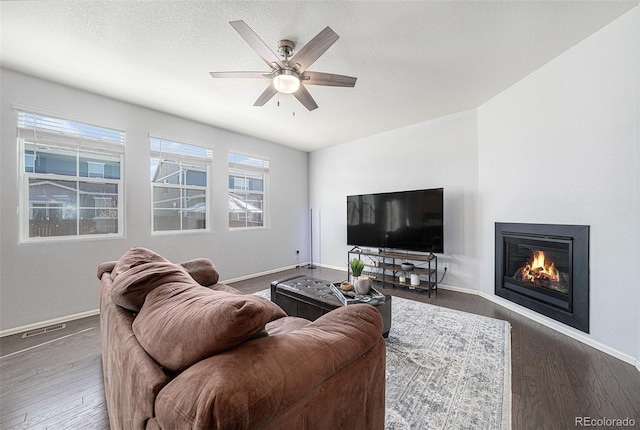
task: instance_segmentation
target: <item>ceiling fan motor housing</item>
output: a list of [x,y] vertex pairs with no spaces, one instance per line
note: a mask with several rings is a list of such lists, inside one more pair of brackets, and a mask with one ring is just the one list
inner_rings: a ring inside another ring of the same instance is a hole
[[295,43],[289,40],[280,40],[278,43],[278,52],[283,59],[287,60],[293,55],[295,47]]

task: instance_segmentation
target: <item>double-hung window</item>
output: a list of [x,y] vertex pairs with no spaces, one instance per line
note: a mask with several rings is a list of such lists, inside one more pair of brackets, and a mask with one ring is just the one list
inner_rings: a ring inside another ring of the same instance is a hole
[[266,193],[269,170],[269,160],[233,153],[229,153],[228,157],[229,179],[229,228],[265,227],[266,215]]
[[154,232],[197,230],[206,230],[208,225],[208,207],[207,203],[209,170],[212,163],[212,151],[206,148],[167,140],[150,136],[151,155],[150,160],[150,171],[153,203],[152,228]]
[[17,110],[17,133],[20,158],[20,198],[21,218],[20,237],[22,242],[33,242],[60,239],[103,236],[123,236],[122,189],[125,132],[65,119]]

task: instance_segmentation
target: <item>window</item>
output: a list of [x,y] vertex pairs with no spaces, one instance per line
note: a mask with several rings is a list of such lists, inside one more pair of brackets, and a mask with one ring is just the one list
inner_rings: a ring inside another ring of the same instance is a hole
[[151,151],[150,168],[153,202],[153,232],[196,230],[205,230],[208,224],[207,217],[208,173],[212,160],[212,153],[209,149],[177,142],[151,137],[150,142]]
[[229,228],[265,227],[265,200],[266,186],[269,170],[269,161],[253,157],[229,153]]
[[124,151],[125,133],[121,131],[100,127],[65,119],[17,110],[18,121],[17,125],[19,150],[21,162],[20,173],[21,240],[27,242],[76,237],[123,236],[122,195],[122,170]]

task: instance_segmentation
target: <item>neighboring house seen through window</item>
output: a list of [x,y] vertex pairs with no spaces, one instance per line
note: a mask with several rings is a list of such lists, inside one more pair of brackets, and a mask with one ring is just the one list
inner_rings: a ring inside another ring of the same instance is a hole
[[228,159],[229,165],[229,228],[265,227],[266,203],[266,187],[269,171],[269,160],[237,154],[229,153]]
[[108,236],[123,236],[122,195],[122,172],[125,136],[125,132],[64,119],[17,110],[17,130],[20,159],[21,241],[29,242],[51,240],[57,238]]
[[208,209],[207,205],[208,187],[208,174],[212,161],[212,151],[202,147],[151,137],[150,142],[151,151],[150,166],[150,173],[152,186],[153,210],[153,232],[196,230],[206,230],[208,225]]

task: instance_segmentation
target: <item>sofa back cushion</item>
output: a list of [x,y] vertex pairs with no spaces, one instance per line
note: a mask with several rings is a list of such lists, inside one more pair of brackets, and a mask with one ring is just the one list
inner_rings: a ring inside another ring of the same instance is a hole
[[133,323],[133,330],[140,344],[161,366],[170,371],[180,371],[203,359],[231,348],[261,333],[266,323],[286,315],[282,309],[267,299],[252,295],[240,294],[223,291],[215,291],[198,285],[189,287],[179,283],[169,283],[156,288],[147,295],[145,302]]
[[134,312],[138,312],[141,308],[148,293],[159,286],[169,283],[181,283],[191,286],[197,284],[183,266],[172,263],[153,251],[139,247],[135,247],[128,250],[117,262],[113,268],[111,275],[113,282],[110,294],[111,300],[117,305]]
[[199,258],[187,261],[180,263],[180,264],[189,274],[195,281],[204,286],[208,286],[216,284],[219,279],[219,274],[212,261],[206,258]]
[[137,266],[149,263],[169,263],[169,261],[160,255],[148,249],[141,247],[133,247],[125,252],[116,263],[111,272],[111,276],[113,280],[121,274]]
[[[169,283],[184,283],[190,285],[197,285],[212,286],[218,284],[219,274],[212,262],[208,259],[204,258],[193,259],[179,264],[174,264],[157,253],[142,247],[135,247],[130,249],[115,263],[105,263],[97,268],[99,279],[104,271],[110,271],[113,284],[110,296],[113,302],[126,309],[137,312],[141,309],[147,294],[157,287]],[[222,285],[219,289],[231,289],[231,287]]]
[[136,312],[140,311],[148,294],[158,287],[168,284],[179,284],[186,287],[190,287],[198,285],[181,266],[167,262],[154,262],[141,264],[121,273],[114,279],[110,297],[114,303],[126,309]]

